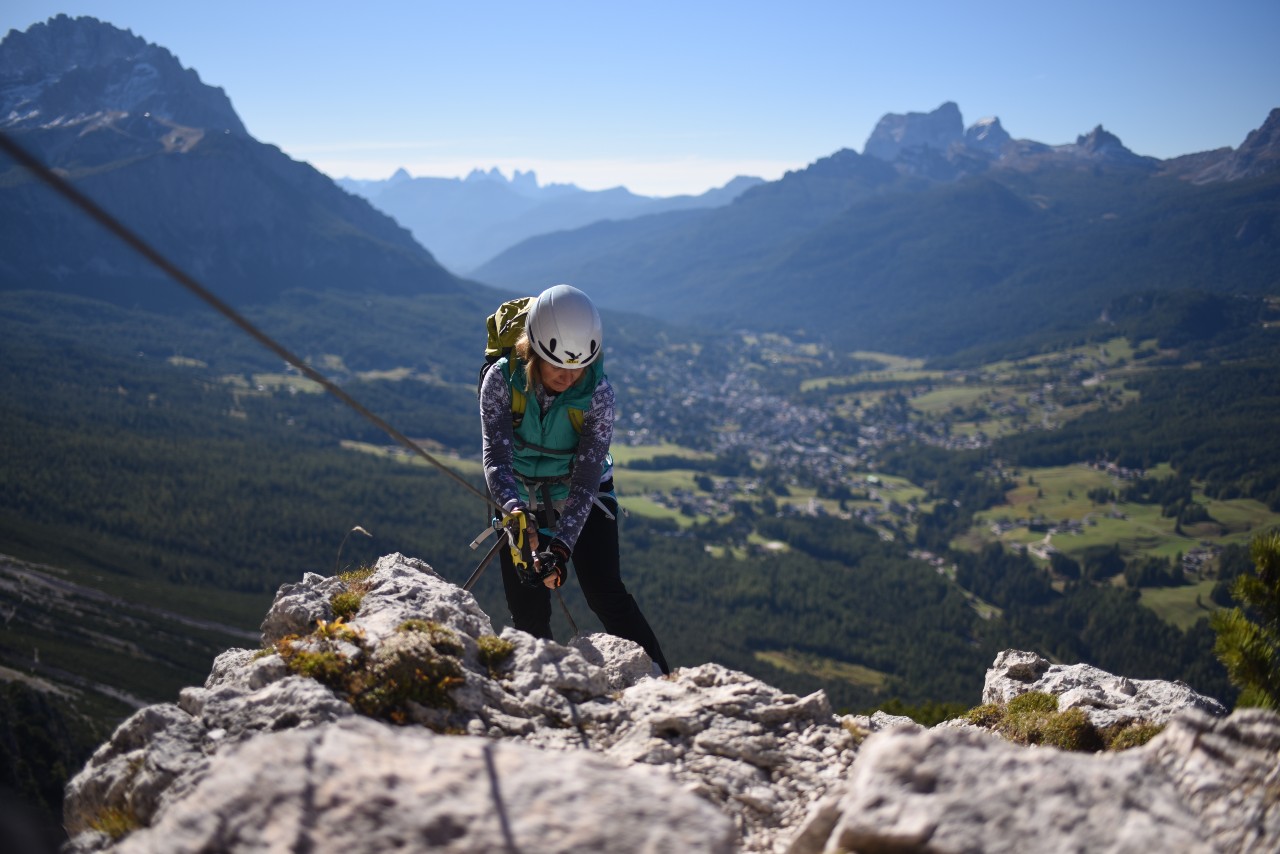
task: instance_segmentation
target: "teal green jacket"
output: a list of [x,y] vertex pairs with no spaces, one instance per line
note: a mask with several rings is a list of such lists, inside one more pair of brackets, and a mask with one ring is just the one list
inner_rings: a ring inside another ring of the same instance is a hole
[[483,443],[482,458],[486,483],[495,502],[508,513],[519,505],[542,504],[543,491],[535,485],[538,501],[531,500],[526,479],[547,478],[546,499],[560,511],[554,530],[543,529],[543,533],[558,537],[571,549],[599,499],[600,487],[612,479],[612,462],[609,452],[615,416],[615,395],[600,364],[588,366],[581,380],[563,393],[549,398],[544,412],[536,394],[529,394],[522,371],[513,371],[513,361],[499,360],[487,371],[481,384],[480,405]]
[[[514,468],[521,477],[530,479],[557,478],[551,486],[551,499],[556,502],[565,501],[569,491],[567,479],[577,452],[584,416],[591,407],[592,397],[604,374],[602,360],[598,360],[586,368],[587,376],[552,400],[546,412],[542,411],[535,395],[528,392],[524,370],[518,370],[511,360],[504,358],[495,365],[507,379],[512,401],[512,421],[514,440]],[[524,483],[519,483],[521,495],[527,501],[529,497]]]

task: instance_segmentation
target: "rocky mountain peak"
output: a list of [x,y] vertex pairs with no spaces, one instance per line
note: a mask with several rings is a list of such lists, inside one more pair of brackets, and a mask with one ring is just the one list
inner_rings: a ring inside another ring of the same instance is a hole
[[1011,137],[1001,124],[999,118],[993,116],[978,120],[965,131],[964,142],[966,146],[998,157],[1011,141]]
[[11,30],[0,43],[0,86],[7,86],[17,82],[38,83],[45,78],[58,76],[73,68],[93,68],[143,54],[151,46],[127,29],[122,30],[91,17],[72,18],[65,14],[60,14],[44,22],[34,24],[25,31]]
[[172,53],[133,34],[91,17],[58,16],[44,23],[34,24],[23,33],[12,29],[0,43],[0,126],[23,129],[50,128],[116,121],[144,116],[182,127],[247,134],[223,89],[205,85],[194,70],[184,68]]
[[1128,149],[1117,136],[1107,131],[1101,124],[1087,134],[1079,135],[1074,143],[1055,147],[1055,151],[1060,155],[1066,155],[1072,158],[1127,167],[1133,166],[1152,169],[1159,163],[1153,158],[1140,156]]
[[1236,180],[1258,177],[1280,169],[1280,108],[1274,108],[1269,114],[1262,126],[1249,133],[1238,149],[1227,153],[1196,176],[1195,180],[1202,183],[1217,180]]
[[524,193],[536,193],[539,189],[536,172],[533,170],[524,171],[516,169],[511,180],[512,187],[518,191]]
[[518,169],[514,170],[512,177],[508,180],[498,167],[493,167],[486,171],[478,168],[472,169],[464,179],[464,183],[483,183],[487,182],[501,185],[521,195],[528,196],[536,196],[540,191],[535,170],[522,171]]
[[1079,148],[1092,154],[1105,155],[1122,152],[1131,154],[1118,137],[1105,130],[1102,125],[1098,125],[1089,134],[1078,136],[1075,144]]
[[964,128],[960,110],[955,102],[946,102],[930,113],[888,114],[881,118],[866,143],[863,153],[893,163],[902,152],[914,149],[930,149],[944,153],[952,144],[964,140]]
[[[714,663],[679,668],[668,677],[654,677],[649,659],[636,644],[601,634],[576,637],[566,646],[508,629],[498,635],[474,599],[419,560],[395,554],[356,577],[308,575],[281,588],[262,626],[263,650],[233,649],[218,657],[204,686],[183,689],[176,703],[145,707],[123,723],[67,787],[68,853],[266,850],[286,838],[301,850],[403,851],[405,839],[444,850],[792,852],[802,854],[839,850],[1021,850],[1031,838],[1047,851],[1113,850],[1123,842],[1156,850],[1277,850],[1280,828],[1272,818],[1280,716],[1258,709],[1234,713],[1178,683],[1120,678],[1085,665],[1058,665],[1030,652],[1005,651],[987,672],[981,709],[928,730],[903,717],[836,715],[821,691],[801,698]],[[1021,746],[996,735],[980,722],[1024,696],[1038,704],[1050,698],[1073,728],[1165,727],[1141,747],[1103,754]],[[113,839],[95,828],[103,815],[131,816],[127,835]],[[338,595],[359,605],[348,619],[334,617]]]
[[1238,148],[1225,147],[1210,151],[1189,154],[1163,162],[1161,166],[1164,173],[1198,184],[1258,178],[1280,169],[1280,108],[1273,108],[1261,127],[1249,132]]
[[474,168],[462,179],[466,182],[477,182],[486,181],[506,184],[507,180],[500,170],[495,166],[486,171],[479,168]]

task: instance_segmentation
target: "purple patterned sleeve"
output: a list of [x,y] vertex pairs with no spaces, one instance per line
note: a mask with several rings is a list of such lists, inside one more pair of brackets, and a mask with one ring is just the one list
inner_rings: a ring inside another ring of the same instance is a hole
[[481,387],[480,404],[482,431],[482,457],[485,480],[491,495],[508,513],[521,503],[513,467],[514,453],[510,391],[501,369],[493,368],[487,372]]
[[607,379],[602,379],[593,394],[591,407],[585,415],[576,458],[574,462],[570,490],[555,535],[572,549],[593,507],[607,464],[615,417],[616,394]]

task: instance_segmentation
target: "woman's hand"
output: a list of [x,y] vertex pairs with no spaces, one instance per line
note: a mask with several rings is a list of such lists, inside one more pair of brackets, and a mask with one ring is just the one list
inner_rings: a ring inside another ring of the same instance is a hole
[[539,553],[535,552],[534,560],[540,574],[545,573],[543,584],[549,589],[556,589],[562,586],[567,577],[567,567],[571,554],[569,548],[559,538],[553,538],[547,551]]

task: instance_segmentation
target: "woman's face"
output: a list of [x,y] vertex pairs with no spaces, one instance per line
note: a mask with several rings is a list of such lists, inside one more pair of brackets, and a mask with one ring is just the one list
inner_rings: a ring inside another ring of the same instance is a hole
[[572,370],[551,365],[544,361],[540,367],[541,378],[545,388],[556,394],[562,393],[576,383],[581,376],[581,370]]

